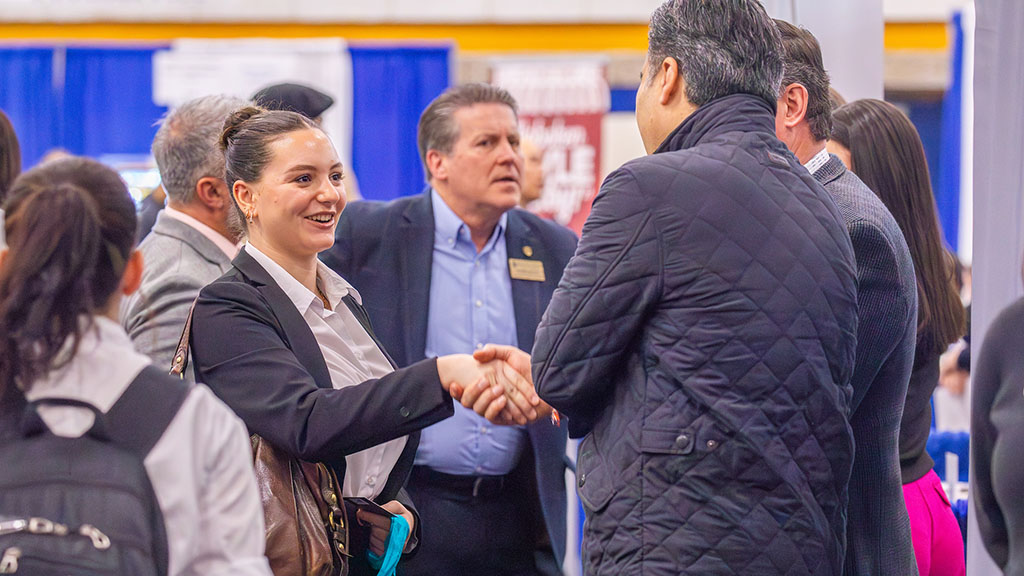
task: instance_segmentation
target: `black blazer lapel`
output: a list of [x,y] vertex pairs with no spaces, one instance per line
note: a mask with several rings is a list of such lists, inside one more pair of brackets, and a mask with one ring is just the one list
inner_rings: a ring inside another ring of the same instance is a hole
[[546,276],[545,282],[511,279],[511,285],[518,343],[520,349],[530,352],[534,343],[535,331],[546,308],[547,299],[542,296],[546,287],[552,280],[550,267],[544,245],[535,235],[532,229],[513,208],[508,214],[506,237],[507,258],[524,259],[543,262]]
[[398,232],[399,272],[399,280],[401,287],[401,310],[403,325],[407,327],[404,336],[405,349],[399,352],[402,366],[407,366],[423,359],[425,355],[434,233],[434,219],[430,191],[428,190],[409,204],[403,213]]
[[346,295],[343,299],[344,304],[348,307],[362,327],[385,357],[388,361],[393,369],[398,369],[399,367],[379,340],[374,332],[368,315],[363,307],[350,295]]
[[233,266],[245,275],[248,280],[253,283],[268,302],[283,332],[289,347],[303,366],[309,371],[320,388],[333,388],[328,368],[313,333],[292,302],[264,268],[242,249],[233,262]]

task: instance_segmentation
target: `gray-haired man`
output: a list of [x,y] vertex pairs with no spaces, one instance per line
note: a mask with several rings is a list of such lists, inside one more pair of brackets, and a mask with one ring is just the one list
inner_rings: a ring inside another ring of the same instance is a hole
[[917,572],[908,517],[901,484],[900,447],[901,424],[914,358],[917,328],[917,287],[912,259],[901,229],[882,201],[834,155],[830,155],[825,147],[833,123],[828,80],[819,45],[813,34],[784,21],[777,21],[784,45],[784,73],[776,116],[776,133],[814,177],[824,186],[839,207],[857,258],[858,293],[858,332],[850,421],[857,447],[849,487],[849,505],[845,573],[879,576],[913,574]]
[[187,102],[169,113],[163,120],[153,142],[152,149],[167,195],[167,207],[161,211],[151,232],[139,246],[145,260],[145,269],[140,289],[122,304],[121,315],[122,323],[137,349],[150,356],[157,365],[169,367],[190,307],[201,288],[227,271],[237,251],[238,233],[230,223],[232,203],[231,193],[224,180],[224,158],[217,144],[225,120],[231,112],[247,104],[244,100],[223,96],[208,96]]

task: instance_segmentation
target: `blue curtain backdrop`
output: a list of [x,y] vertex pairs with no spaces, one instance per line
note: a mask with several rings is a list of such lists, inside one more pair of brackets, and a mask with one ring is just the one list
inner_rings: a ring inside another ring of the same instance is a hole
[[156,106],[152,101],[152,60],[156,47],[140,48],[70,48],[66,49],[66,70],[61,121],[61,144],[75,154],[96,157],[106,154],[148,154],[156,129],[154,125],[166,111],[166,107]]
[[[108,154],[148,155],[156,128],[154,124],[167,110],[152,103],[152,55],[162,46],[125,48],[74,47],[0,48],[0,106],[11,118],[21,143],[24,167],[32,167],[50,148],[63,147],[75,154],[97,157]],[[416,127],[421,110],[449,85],[451,46],[405,47],[359,45],[351,47],[353,66],[353,171],[357,173],[364,198],[383,200],[420,193],[425,185],[416,145]]]
[[960,196],[961,188],[962,112],[964,37],[961,13],[956,13],[952,25],[954,36],[951,65],[951,81],[943,101],[940,164],[938,178],[933,177],[933,182],[937,181],[936,194],[936,201],[943,232],[948,244],[954,252],[958,249]]
[[350,48],[353,74],[353,165],[364,199],[387,200],[419,193],[425,188],[425,181],[416,143],[416,132],[419,116],[425,107],[449,85],[450,47],[394,47],[353,44]]
[[0,49],[0,107],[9,117],[18,136],[21,149],[23,169],[34,165],[47,150],[57,145],[59,138],[59,95],[53,81],[54,49],[48,48],[13,48]]

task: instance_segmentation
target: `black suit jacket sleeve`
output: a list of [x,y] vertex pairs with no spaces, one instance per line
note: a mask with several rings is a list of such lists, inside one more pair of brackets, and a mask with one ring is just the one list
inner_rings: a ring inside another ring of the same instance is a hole
[[452,400],[442,387],[438,378],[435,359],[425,360],[380,378],[342,389],[320,388],[290,348],[270,306],[257,289],[239,279],[215,282],[203,289],[195,309],[191,343],[198,381],[205,383],[243,419],[249,429],[294,456],[306,460],[323,461],[344,469],[344,456],[414,432],[453,414]]
[[856,368],[851,382],[853,395],[849,413],[855,413],[872,385],[887,386],[905,386],[910,366],[899,369],[900,378],[877,382],[880,370],[889,363],[895,349],[904,339],[902,333],[914,326],[916,319],[916,292],[905,288],[898,273],[901,269],[897,257],[897,248],[892,245],[877,225],[867,221],[857,221],[848,225],[848,232],[851,238],[857,263],[858,328],[857,333]]

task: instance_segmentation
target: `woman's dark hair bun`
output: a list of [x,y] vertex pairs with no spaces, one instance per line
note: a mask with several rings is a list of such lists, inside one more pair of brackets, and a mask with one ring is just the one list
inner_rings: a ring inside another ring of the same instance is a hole
[[231,142],[235,136],[243,127],[246,122],[253,118],[266,114],[267,110],[257,106],[250,105],[239,109],[233,112],[225,122],[222,134],[219,141],[219,145],[222,151],[226,151]]

